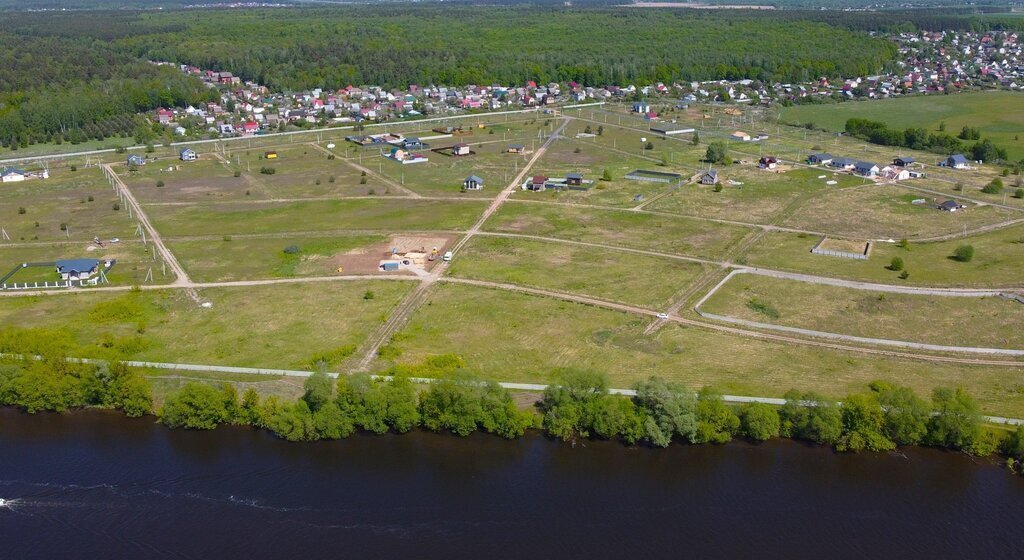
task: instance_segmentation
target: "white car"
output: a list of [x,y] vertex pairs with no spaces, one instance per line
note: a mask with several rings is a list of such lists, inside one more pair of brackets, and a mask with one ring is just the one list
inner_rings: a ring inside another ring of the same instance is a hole
[[656,315],[658,319],[665,320],[667,320],[669,317],[670,316],[666,313],[662,313],[659,313]]

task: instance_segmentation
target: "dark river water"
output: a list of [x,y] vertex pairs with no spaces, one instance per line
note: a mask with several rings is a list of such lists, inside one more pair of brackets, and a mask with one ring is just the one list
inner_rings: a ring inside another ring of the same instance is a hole
[[573,447],[534,436],[511,442],[480,434],[466,439],[425,433],[385,437],[357,436],[344,441],[309,444],[283,443],[264,433],[234,428],[205,433],[166,430],[149,419],[129,420],[107,412],[31,416],[0,408],[0,496],[11,504],[0,509],[0,558],[558,558],[1024,558],[1024,480],[986,462],[933,450],[911,450],[903,454],[840,455],[795,443],[633,449],[607,442]]

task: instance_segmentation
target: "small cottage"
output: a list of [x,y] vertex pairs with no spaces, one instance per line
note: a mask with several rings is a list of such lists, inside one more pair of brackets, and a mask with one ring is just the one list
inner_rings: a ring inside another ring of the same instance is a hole
[[701,174],[700,179],[700,183],[706,185],[714,185],[718,183],[718,175],[717,170],[713,169],[708,169]]
[[198,157],[197,153],[193,150],[189,148],[183,148],[180,152],[179,156],[181,161],[197,161]]
[[471,175],[465,179],[463,183],[463,188],[466,190],[481,190],[483,186],[483,179],[475,175]]

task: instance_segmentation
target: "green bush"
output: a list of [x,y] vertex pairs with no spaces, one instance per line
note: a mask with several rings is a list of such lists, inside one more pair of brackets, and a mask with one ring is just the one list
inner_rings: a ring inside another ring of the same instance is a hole
[[272,175],[276,173],[276,168],[268,166],[264,166],[260,168],[260,173],[263,174],[268,175]]
[[953,254],[953,259],[959,262],[969,262],[973,259],[974,255],[974,249],[972,245],[963,245],[956,248]]

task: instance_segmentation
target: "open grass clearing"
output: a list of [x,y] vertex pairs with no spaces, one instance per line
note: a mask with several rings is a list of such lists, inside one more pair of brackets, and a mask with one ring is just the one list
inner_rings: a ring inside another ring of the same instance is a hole
[[[332,282],[203,289],[200,296],[214,305],[209,309],[200,308],[181,290],[176,290],[0,298],[0,327],[41,328],[54,330],[55,336],[66,336],[78,346],[73,351],[87,357],[252,367],[283,368],[310,367],[317,356],[324,355],[337,362],[347,348],[359,345],[383,320],[412,286],[411,282],[391,281],[340,281]],[[373,299],[365,298],[367,291],[373,291]]]
[[1024,349],[1024,304],[1001,297],[982,298],[882,293],[745,274],[733,277],[703,305],[702,311],[746,320],[854,336],[953,346]]
[[937,132],[940,123],[945,123],[947,132],[956,135],[964,125],[980,129],[983,138],[989,138],[996,144],[1007,149],[1010,160],[1024,159],[1024,141],[1016,138],[1024,128],[1024,100],[1019,92],[994,91],[964,93],[949,95],[908,96],[892,99],[863,101],[824,105],[810,105],[787,108],[782,115],[783,122],[810,123],[836,131],[842,131],[848,118],[863,118],[885,122],[894,128],[921,127]]
[[[799,168],[780,173],[758,169],[755,165],[731,165],[717,168],[722,191],[715,192],[715,187],[701,184],[689,185],[654,203],[647,209],[687,215],[765,224],[770,223],[796,201],[820,195],[823,191],[864,184],[864,180],[845,174],[835,174],[821,170]],[[836,185],[828,186],[826,181],[837,181]],[[823,174],[827,178],[819,179]]]
[[[312,198],[401,194],[382,181],[370,176],[363,177],[360,172],[340,158],[329,159],[327,154],[316,147],[308,144],[297,144],[272,150],[244,150],[229,154],[232,167],[239,168],[252,193],[260,192],[273,199]],[[264,168],[273,170],[273,174],[262,173]],[[277,156],[269,159],[271,153]]]
[[[566,205],[519,203],[513,198],[485,223],[485,230],[534,235],[700,257],[715,258],[723,256],[727,249],[754,230],[750,228],[697,220],[689,218],[659,215],[640,212],[578,208]],[[533,193],[520,193],[526,198]]]
[[549,242],[510,238],[476,236],[462,249],[449,270],[450,275],[458,277],[508,283],[566,292],[576,293],[658,309],[668,305],[673,295],[693,281],[703,270],[703,265],[670,259]]
[[[384,248],[389,237],[382,234],[370,235],[352,235],[321,237],[298,235],[291,237],[257,238],[235,238],[204,240],[167,240],[168,245],[194,281],[205,282],[215,282],[275,278],[322,276],[363,273],[367,270],[355,270],[345,262],[344,255],[357,255],[370,252],[372,246],[379,245],[381,250],[373,253],[373,271],[376,271],[377,260],[384,257]],[[284,251],[289,247],[296,247],[300,251],[292,255]]]
[[258,205],[240,203],[198,206],[152,207],[148,212],[151,222],[164,236],[210,236],[277,233],[295,231],[447,231],[468,229],[484,209],[486,202],[428,201],[406,199],[392,200],[384,198],[378,200],[371,199],[276,202]]
[[[1011,211],[993,207],[968,204],[969,208],[955,212],[947,212],[936,209],[946,199],[909,190],[896,185],[878,184],[858,188],[829,190],[805,201],[782,221],[782,225],[794,228],[825,232],[833,235],[871,239],[910,239],[958,233],[965,227],[971,229],[1012,219],[1022,217]],[[924,200],[924,203],[915,204],[914,200]]]
[[868,383],[879,378],[911,387],[925,396],[935,387],[963,385],[977,397],[987,413],[1016,417],[1024,416],[1024,372],[1020,369],[953,365],[843,352],[798,345],[791,345],[720,333],[702,328],[667,325],[650,337],[642,334],[650,319],[541,297],[456,285],[440,285],[391,345],[401,351],[398,362],[419,364],[426,356],[453,352],[464,357],[470,369],[491,380],[543,383],[552,381],[551,370],[560,367],[576,367],[608,373],[613,387],[627,387],[654,374],[695,388],[712,384],[731,394],[781,397],[788,389],[813,390],[838,399],[851,392],[865,390]]
[[[1024,267],[1024,226],[1018,225],[986,233],[943,242],[911,243],[909,249],[902,249],[895,244],[875,243],[870,258],[865,261],[813,254],[809,251],[820,238],[809,235],[776,232],[768,233],[752,246],[741,260],[745,263],[783,270],[835,277],[889,283],[904,283],[912,285],[964,287],[1024,287],[1024,277],[1020,274]],[[969,262],[958,262],[951,258],[956,247],[969,244],[975,248],[974,258]],[[897,256],[903,260],[910,277],[902,280],[898,278],[899,273],[886,269],[892,258]]]
[[121,207],[117,194],[112,190],[100,169],[93,167],[72,172],[68,170],[54,170],[48,179],[33,179],[0,185],[0,223],[12,242],[31,241],[90,242],[97,236],[105,240],[115,237],[125,239],[135,231],[136,223],[129,219],[127,208]]

